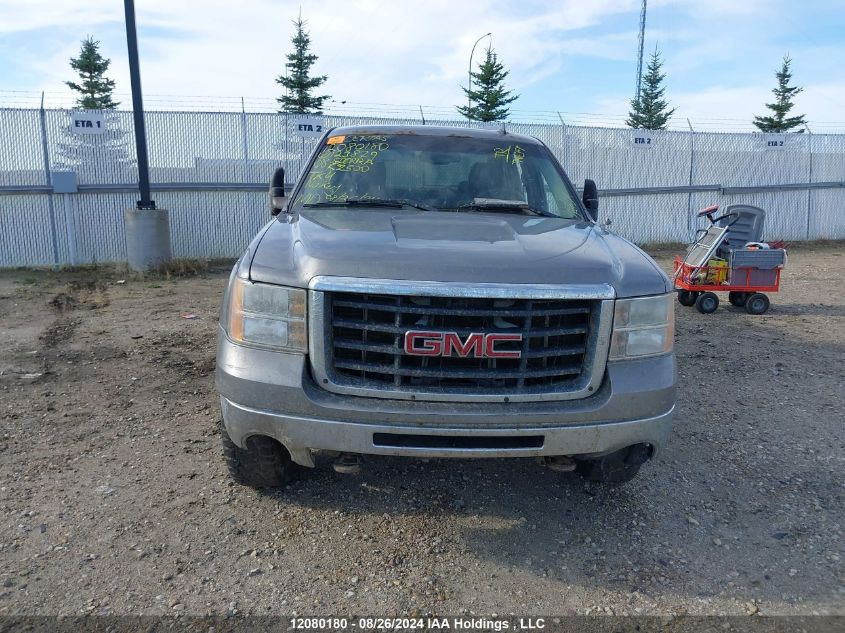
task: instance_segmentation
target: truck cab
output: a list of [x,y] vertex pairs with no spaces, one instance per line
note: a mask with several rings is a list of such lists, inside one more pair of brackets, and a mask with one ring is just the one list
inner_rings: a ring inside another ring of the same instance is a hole
[[576,470],[587,479],[617,484],[631,479],[668,441],[675,403],[674,298],[670,281],[648,254],[597,224],[597,187],[588,180],[580,197],[550,150],[537,139],[501,131],[423,126],[354,126],[330,130],[317,144],[289,196],[281,188],[281,169],[274,178],[272,216],[233,268],[221,309],[215,382],[221,399],[223,448],[233,478],[258,487],[284,485],[297,465],[312,467],[317,450],[338,454],[338,470],[358,464],[368,454],[434,458],[536,457],[556,470]]

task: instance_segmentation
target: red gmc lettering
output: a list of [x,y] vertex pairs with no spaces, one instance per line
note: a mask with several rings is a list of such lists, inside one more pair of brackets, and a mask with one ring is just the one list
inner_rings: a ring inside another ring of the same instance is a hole
[[448,332],[443,334],[444,343],[443,350],[443,355],[448,357],[452,355],[453,349],[459,357],[464,358],[471,356],[478,357],[483,357],[484,335],[476,333],[470,334],[464,344],[458,334],[453,332]]
[[498,351],[494,348],[498,342],[513,341],[522,341],[522,334],[488,334],[485,338],[485,356],[489,358],[521,358],[521,351]]
[[[414,331],[407,331],[404,343],[404,350],[406,354],[422,356],[438,356],[442,355],[442,333],[438,332]],[[418,341],[422,342],[418,345]]]
[[497,344],[501,342],[518,342],[522,340],[522,334],[494,333],[489,334],[471,333],[464,341],[456,332],[408,331],[405,336],[404,343],[404,350],[406,354],[420,356],[444,356],[449,357],[453,355],[463,358],[471,357],[478,358],[500,358],[517,359],[521,357],[521,350],[497,350]]

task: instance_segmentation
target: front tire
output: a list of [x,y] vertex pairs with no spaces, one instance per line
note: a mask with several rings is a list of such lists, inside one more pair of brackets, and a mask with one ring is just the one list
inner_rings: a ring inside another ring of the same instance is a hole
[[730,291],[729,294],[729,301],[733,306],[742,308],[744,307],[749,297],[749,293],[743,292],[738,292]]
[[257,488],[275,488],[283,486],[292,478],[294,465],[287,450],[274,439],[263,436],[252,436],[246,439],[243,448],[239,447],[233,442],[225,429],[225,425],[221,421],[220,428],[223,453],[229,473],[233,480],[240,484]]
[[680,304],[687,307],[690,307],[694,305],[700,293],[694,291],[684,290],[680,290],[677,297]]
[[580,476],[589,481],[613,485],[620,485],[632,480],[638,473],[642,464],[646,462],[651,456],[653,451],[651,446],[646,444],[637,444],[606,455],[592,459],[576,459],[576,470]]
[[696,299],[695,306],[698,311],[703,314],[709,314],[714,312],[718,309],[719,301],[718,296],[712,292],[704,292]]
[[746,311],[747,312],[752,315],[760,315],[765,313],[769,308],[770,302],[766,294],[760,293],[754,293],[749,296],[744,306]]

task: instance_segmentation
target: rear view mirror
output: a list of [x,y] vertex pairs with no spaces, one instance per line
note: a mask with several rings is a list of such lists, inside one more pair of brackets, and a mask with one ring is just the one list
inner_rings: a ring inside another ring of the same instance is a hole
[[585,179],[582,197],[583,203],[590,217],[593,221],[597,221],[598,210],[599,206],[597,185],[592,179]]
[[284,169],[280,167],[275,170],[271,179],[269,191],[271,215],[275,216],[279,214],[284,207],[286,202],[284,184]]

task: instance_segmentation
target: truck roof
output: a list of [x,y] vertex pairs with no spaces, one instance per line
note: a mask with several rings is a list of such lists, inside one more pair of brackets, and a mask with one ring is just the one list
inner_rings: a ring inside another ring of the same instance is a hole
[[543,145],[540,141],[533,137],[508,132],[500,130],[424,125],[367,125],[363,124],[334,128],[330,131],[330,135],[375,135],[379,134],[392,135],[408,135],[456,137],[487,139],[499,139],[506,138],[526,144]]

